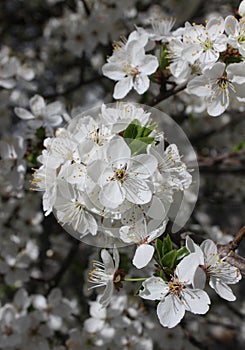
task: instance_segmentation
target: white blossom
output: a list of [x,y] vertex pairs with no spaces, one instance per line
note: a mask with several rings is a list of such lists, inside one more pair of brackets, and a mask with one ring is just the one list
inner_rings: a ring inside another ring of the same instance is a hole
[[89,276],[89,281],[95,285],[90,288],[95,288],[105,286],[105,289],[100,299],[100,303],[105,307],[110,303],[111,298],[113,294],[114,285],[115,279],[114,281],[116,271],[118,270],[119,264],[119,254],[117,248],[113,248],[113,259],[106,249],[102,249],[101,256],[102,262],[96,261],[93,262],[93,270],[90,271]]
[[241,20],[239,21],[233,16],[227,16],[225,20],[225,30],[228,36],[228,43],[234,48],[238,49],[239,53],[244,57],[245,55],[245,20]]
[[203,75],[196,77],[189,82],[187,86],[187,91],[192,94],[199,96],[203,96],[205,99],[207,107],[207,112],[212,116],[217,116],[221,114],[228,108],[230,101],[230,97],[234,97],[241,101],[245,99],[245,67],[244,63],[237,63],[229,64],[227,68],[224,62],[217,62],[209,69],[204,70]]
[[30,111],[20,107],[16,107],[15,110],[16,115],[20,118],[27,121],[28,124],[31,128],[36,129],[40,128],[42,126],[49,128],[57,127],[61,124],[63,120],[62,116],[63,112],[63,106],[60,101],[54,102],[47,105],[46,104],[42,96],[38,95],[34,95],[30,100]]
[[186,242],[187,249],[191,252],[196,252],[199,256],[199,266],[194,277],[194,285],[199,288],[203,288],[208,277],[209,281],[210,288],[213,288],[220,297],[229,301],[234,301],[236,298],[228,284],[234,284],[238,282],[241,278],[241,274],[239,270],[235,267],[231,265],[225,260],[226,258],[221,259],[217,251],[217,247],[213,241],[209,239],[206,240],[199,246],[193,242],[193,241],[188,235]]
[[197,263],[198,258],[196,254],[191,254],[184,258],[177,266],[174,275],[169,282],[165,282],[161,277],[150,277],[141,284],[145,288],[138,293],[142,298],[152,300],[160,300],[160,301],[157,307],[157,314],[161,324],[166,327],[171,328],[177,325],[184,316],[186,310],[196,314],[205,314],[209,308],[210,300],[206,292],[200,289],[194,289],[190,288]]
[[142,94],[148,90],[150,83],[148,76],[154,73],[159,65],[156,57],[148,54],[146,56],[144,47],[146,42],[144,35],[137,40],[131,35],[126,43],[120,43],[114,47],[113,55],[109,58],[107,63],[102,67],[103,74],[110,79],[117,81],[116,85],[115,85],[113,97],[116,99],[123,99],[133,87],[136,90],[138,94]]

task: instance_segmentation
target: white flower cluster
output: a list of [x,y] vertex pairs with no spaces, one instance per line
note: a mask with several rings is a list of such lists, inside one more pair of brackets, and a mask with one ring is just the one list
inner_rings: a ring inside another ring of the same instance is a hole
[[191,185],[192,178],[179,154],[178,147],[174,144],[166,145],[162,135],[149,120],[150,114],[140,107],[130,103],[122,103],[113,108],[102,105],[101,112],[95,116],[85,115],[80,115],[71,120],[66,129],[59,129],[56,137],[45,139],[44,144],[46,148],[38,159],[43,165],[35,171],[32,183],[36,190],[44,191],[43,200],[43,207],[47,215],[53,210],[58,220],[71,233],[80,239],[89,234],[95,237],[101,231],[103,240],[96,243],[101,246],[109,246],[109,241],[123,245],[137,242],[138,248],[133,262],[139,269],[150,261],[154,251],[149,243],[164,232],[169,208],[177,191],[183,191]]
[[42,295],[37,294],[29,295],[25,289],[19,289],[15,294],[12,303],[6,303],[4,306],[0,308],[0,349],[6,349],[10,350],[21,349],[32,350],[36,348],[45,350],[56,349],[55,347],[50,347],[50,341],[57,330],[63,334],[67,332],[67,327],[66,323],[74,312],[72,303],[62,296],[61,290],[57,288],[51,291],[47,298]]
[[[139,280],[144,280],[138,294],[141,298],[151,300],[159,300],[157,308],[157,315],[162,326],[170,328],[175,327],[182,319],[187,311],[197,314],[204,314],[208,312],[211,301],[208,295],[204,290],[207,280],[210,287],[222,298],[228,301],[233,301],[237,299],[228,285],[237,283],[242,277],[240,271],[226,261],[226,257],[221,259],[218,253],[217,247],[213,241],[208,239],[203,242],[200,247],[188,236],[186,240],[186,247],[184,247],[177,252],[171,249],[169,238],[165,239],[165,243],[157,247],[158,259],[156,259],[158,266],[153,276],[149,278],[136,278],[135,281]],[[102,312],[106,312],[105,308],[109,305],[113,297],[113,286],[119,290],[122,286],[121,282],[128,281],[134,281],[134,279],[126,278],[119,269],[119,255],[116,247],[113,252],[114,262],[108,252],[104,248],[101,253],[102,263],[98,262],[94,262],[94,268],[90,273],[90,280],[97,283],[95,287],[107,286],[106,287],[98,302],[104,307]],[[87,323],[95,328],[99,321],[96,322],[91,320]],[[162,254],[168,245],[170,250],[164,256]],[[144,260],[147,262],[147,255]]]
[[[186,21],[185,26],[172,31],[174,20],[169,18],[163,19],[151,19],[152,29],[148,30],[140,28],[130,34],[127,41],[115,43],[113,54],[102,68],[103,74],[113,80],[118,81],[114,89],[114,99],[122,99],[133,88],[141,95],[149,89],[149,80],[148,76],[154,74],[155,80],[161,85],[161,76],[168,78],[170,83],[187,85],[187,92],[203,98],[206,104],[208,114],[215,116],[222,114],[228,107],[231,99],[236,99],[240,102],[245,102],[245,19],[241,18],[239,22],[235,17],[230,15],[225,18],[219,17],[213,17],[203,25],[191,24]],[[152,54],[145,54],[145,49],[152,50]]]
[[134,298],[123,295],[119,296],[114,296],[108,308],[103,308],[99,302],[99,296],[96,301],[90,301],[90,317],[85,321],[82,333],[75,329],[70,332],[70,337],[66,344],[70,350],[89,349],[94,349],[111,350],[116,348],[121,350],[134,349],[138,349],[153,350],[153,341],[149,335],[154,324],[148,319],[147,314],[140,309],[140,305]]

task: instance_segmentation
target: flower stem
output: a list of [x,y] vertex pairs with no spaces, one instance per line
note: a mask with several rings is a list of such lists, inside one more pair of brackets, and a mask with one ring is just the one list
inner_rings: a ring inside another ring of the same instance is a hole
[[124,278],[124,281],[128,282],[132,282],[143,281],[147,280],[147,278]]

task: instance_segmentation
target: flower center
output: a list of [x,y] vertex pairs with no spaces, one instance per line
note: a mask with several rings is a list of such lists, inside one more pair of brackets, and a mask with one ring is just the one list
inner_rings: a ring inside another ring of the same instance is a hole
[[223,75],[224,76],[220,77],[217,81],[217,84],[222,91],[226,91],[224,90],[228,89],[229,85],[229,81],[227,77]]
[[245,32],[244,32],[239,35],[237,40],[239,44],[244,44],[245,40]]
[[139,71],[139,67],[137,66],[133,66],[129,64],[126,64],[124,68],[125,74],[128,76],[136,77],[140,72]]
[[124,169],[117,169],[114,174],[114,179],[117,181],[122,182],[120,183],[124,182],[127,176],[126,170]]
[[203,41],[201,45],[202,45],[204,51],[210,50],[213,49],[213,42],[209,39],[211,38],[208,38],[204,41]]
[[181,291],[182,291],[184,286],[183,285],[180,281],[176,280],[171,280],[173,281],[170,281],[168,285],[169,287],[169,292],[170,294],[179,295]]

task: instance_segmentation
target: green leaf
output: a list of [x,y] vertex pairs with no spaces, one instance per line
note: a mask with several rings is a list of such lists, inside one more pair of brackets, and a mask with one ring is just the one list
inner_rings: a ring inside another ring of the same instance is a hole
[[157,238],[155,242],[155,244],[158,256],[160,261],[161,261],[162,255],[162,250],[163,242],[159,239]]
[[139,133],[141,133],[142,126],[141,126],[140,122],[136,119],[134,119],[127,127],[124,131],[123,133],[123,137],[126,138],[131,139],[135,139]]
[[150,135],[152,131],[156,129],[158,125],[157,123],[152,123],[154,124],[144,126],[142,129],[142,132],[140,136],[142,137],[146,137]]
[[177,255],[177,260],[180,260],[186,256],[189,255],[189,252],[185,246],[183,247],[179,249],[178,248]]
[[164,255],[162,259],[162,263],[163,267],[172,269],[173,268],[175,267],[177,259],[177,250],[175,249],[168,252],[168,253]]
[[172,242],[170,237],[168,233],[167,236],[164,238],[163,243],[162,252],[162,256],[164,256],[164,255],[172,250]]
[[146,150],[147,145],[153,143],[154,139],[155,138],[149,137],[140,137],[142,138],[137,138],[133,140],[133,141],[128,144],[130,148],[133,155],[141,153]]

